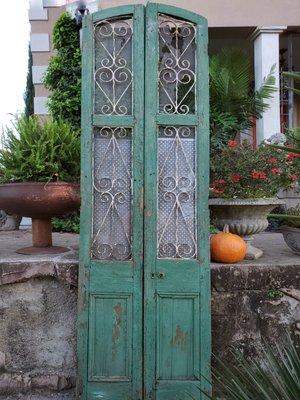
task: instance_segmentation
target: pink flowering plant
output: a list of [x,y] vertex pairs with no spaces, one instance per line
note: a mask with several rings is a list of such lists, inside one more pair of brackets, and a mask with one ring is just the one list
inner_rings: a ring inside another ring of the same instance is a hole
[[240,144],[234,140],[230,140],[227,146],[214,154],[211,160],[211,197],[234,198],[270,198],[275,196],[280,188],[292,187],[298,181],[298,177],[296,164],[300,155],[292,151],[286,152],[280,149],[275,149],[265,145],[261,145],[257,149],[253,149],[249,144]]

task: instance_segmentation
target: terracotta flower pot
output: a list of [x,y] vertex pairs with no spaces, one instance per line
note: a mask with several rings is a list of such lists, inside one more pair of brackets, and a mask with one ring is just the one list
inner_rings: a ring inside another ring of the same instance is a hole
[[233,199],[213,198],[209,200],[209,206],[215,219],[215,222],[218,229],[223,230],[225,225],[229,225],[229,231],[243,237],[247,244],[247,248],[246,259],[256,259],[262,256],[262,250],[252,246],[253,235],[264,231],[268,226],[267,216],[277,206],[285,204],[284,201],[275,198],[261,199]]
[[42,183],[36,182],[28,182],[24,183],[10,183],[0,185],[0,208],[9,214],[14,214],[32,218],[32,230],[33,246],[17,250],[18,253],[25,254],[43,254],[60,253],[69,250],[63,247],[52,246],[52,229],[51,218],[57,216],[62,216],[68,213],[78,210],[80,206],[80,193],[78,184],[59,182]]

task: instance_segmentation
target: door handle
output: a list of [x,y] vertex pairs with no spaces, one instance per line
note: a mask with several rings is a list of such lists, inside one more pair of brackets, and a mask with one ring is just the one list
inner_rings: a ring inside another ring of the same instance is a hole
[[160,279],[164,279],[166,275],[164,272],[152,272],[151,275],[151,279],[154,279],[156,277]]

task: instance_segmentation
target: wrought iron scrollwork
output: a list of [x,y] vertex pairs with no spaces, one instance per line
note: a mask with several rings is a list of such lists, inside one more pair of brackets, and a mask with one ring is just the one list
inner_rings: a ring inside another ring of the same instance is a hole
[[196,213],[195,208],[196,200],[195,185],[196,187],[195,164],[195,128],[184,126],[179,127],[171,126],[159,127],[158,150],[158,216],[157,220],[158,242],[158,258],[195,258],[197,253],[196,236]]
[[94,26],[95,45],[95,70],[94,74],[95,86],[95,113],[106,115],[124,115],[132,113],[132,23],[132,19],[118,19],[114,20],[103,20],[99,22]]
[[92,254],[94,258],[101,259],[105,259],[126,260],[131,258],[131,217],[132,185],[131,146],[131,129],[120,127],[115,128],[109,127],[102,127],[95,130],[94,145],[94,177],[93,181],[94,191],[94,205]]
[[195,75],[196,61],[195,52],[196,46],[195,41],[196,33],[196,29],[195,25],[186,21],[180,20],[160,14],[159,19],[159,106],[160,112],[171,114],[186,114],[195,112],[195,96],[196,74]]

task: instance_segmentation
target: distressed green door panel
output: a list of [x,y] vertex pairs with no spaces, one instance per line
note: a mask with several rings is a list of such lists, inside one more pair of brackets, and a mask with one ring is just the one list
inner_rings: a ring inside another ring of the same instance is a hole
[[199,294],[171,294],[159,294],[157,299],[158,317],[157,356],[157,378],[159,381],[174,380],[190,380],[199,379],[199,371],[200,359],[195,360],[193,355],[199,353],[199,332],[197,328],[199,324],[198,318],[199,314],[198,306],[199,302]]
[[78,398],[85,400],[182,400],[188,397],[204,400],[199,388],[209,391],[210,387],[204,377],[209,378],[210,362],[210,286],[208,232],[208,83],[207,28],[206,20],[199,16],[174,7],[150,3],[146,6],[125,6],[102,10],[85,17],[83,31],[82,114],[82,140],[81,215],[78,335],[78,359],[79,363]]
[[210,351],[210,276],[209,272],[208,221],[208,84],[207,23],[205,19],[197,15],[175,7],[149,3],[146,10],[146,73],[145,124],[146,128],[145,177],[145,292],[144,380],[146,400],[168,400],[190,398],[205,400],[199,389],[211,391],[205,377],[209,379]]
[[89,381],[102,381],[107,379],[119,381],[121,380],[129,382],[131,379],[131,372],[132,368],[130,343],[132,342],[132,296],[126,293],[122,294],[108,294],[91,294],[90,301],[90,310],[89,343],[90,353],[89,364]]
[[142,329],[143,221],[143,209],[141,205],[143,197],[144,86],[144,43],[140,39],[144,34],[144,6],[125,6],[101,11],[85,17],[83,31],[82,148],[82,164],[81,193],[82,199],[80,249],[80,295],[78,325],[79,386],[78,395],[82,400],[130,400],[142,398]]

